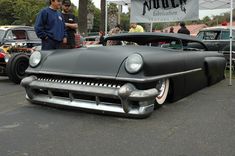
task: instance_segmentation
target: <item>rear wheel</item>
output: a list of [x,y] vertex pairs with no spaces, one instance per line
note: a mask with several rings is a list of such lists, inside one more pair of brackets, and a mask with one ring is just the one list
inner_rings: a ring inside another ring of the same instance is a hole
[[19,84],[21,81],[26,75],[25,70],[28,68],[29,64],[29,56],[24,54],[18,53],[19,54],[14,54],[9,60],[6,67],[6,71],[8,76],[10,80],[17,84]]
[[156,86],[157,90],[158,88],[159,94],[155,99],[155,109],[159,108],[163,105],[166,100],[169,90],[169,88],[170,84],[169,79],[161,79],[163,80],[159,80]]

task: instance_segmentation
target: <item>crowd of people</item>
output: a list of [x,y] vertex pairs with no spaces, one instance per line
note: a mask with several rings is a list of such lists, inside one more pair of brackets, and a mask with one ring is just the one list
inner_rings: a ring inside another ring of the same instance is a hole
[[[71,1],[69,0],[49,0],[49,7],[43,8],[39,13],[36,19],[35,26],[35,31],[37,35],[42,41],[42,50],[46,50],[62,48],[75,48],[75,37],[76,31],[78,28],[78,20],[75,15],[74,15],[70,12],[71,10]],[[144,32],[145,32],[144,28],[140,25],[136,23],[131,23],[130,26],[129,33]],[[180,28],[177,33],[180,33],[190,35],[190,32],[186,27],[184,22],[180,22]],[[120,25],[117,25],[109,31],[108,35],[111,36],[115,34],[121,33],[121,29]],[[104,44],[104,38],[105,34],[102,30],[99,33],[99,44]],[[174,29],[175,28],[171,27],[169,33],[174,33]],[[107,43],[107,45],[116,44],[120,44],[118,43]],[[62,9],[62,11],[58,10]]]
[[[74,48],[75,46],[75,34],[78,27],[77,20],[77,18],[72,14],[70,12],[71,3],[70,0],[50,0],[49,3],[49,7],[43,8],[39,13],[36,19],[35,26],[35,31],[37,35],[42,41],[42,50],[46,50],[62,48]],[[61,9],[61,2],[62,4],[62,12],[58,11]]]

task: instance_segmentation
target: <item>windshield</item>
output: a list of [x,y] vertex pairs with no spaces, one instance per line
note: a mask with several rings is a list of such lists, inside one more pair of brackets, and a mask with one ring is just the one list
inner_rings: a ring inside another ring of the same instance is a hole
[[0,40],[2,40],[5,34],[5,31],[4,30],[0,30]]
[[171,49],[181,49],[183,48],[181,42],[179,40],[175,39],[152,39],[150,40],[146,39],[144,40],[136,40],[138,41],[132,40],[107,40],[106,45],[107,46],[120,45],[124,46],[133,45],[137,46],[140,45],[159,47]]

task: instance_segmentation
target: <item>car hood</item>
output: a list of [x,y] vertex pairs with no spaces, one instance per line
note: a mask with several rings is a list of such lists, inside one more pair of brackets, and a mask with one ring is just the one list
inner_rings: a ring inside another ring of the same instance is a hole
[[117,74],[122,63],[130,54],[135,53],[142,51],[137,47],[132,46],[130,47],[114,46],[106,47],[85,48],[75,49],[69,49],[57,50],[51,53],[43,59],[40,65],[34,70],[40,71],[40,73],[61,73],[65,74],[86,75],[94,75],[105,76],[116,77]]

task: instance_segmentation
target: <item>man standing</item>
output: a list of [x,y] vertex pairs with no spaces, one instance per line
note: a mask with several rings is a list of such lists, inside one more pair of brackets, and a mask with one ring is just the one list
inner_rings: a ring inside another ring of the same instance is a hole
[[64,46],[67,48],[74,48],[75,46],[75,38],[76,30],[78,27],[78,23],[77,25],[78,20],[77,19],[75,15],[74,17],[74,15],[70,13],[71,8],[71,4],[70,0],[63,0],[62,5],[62,14],[64,18],[65,22],[65,24],[67,31],[67,44]]
[[186,27],[184,22],[180,22],[180,27],[182,27],[178,30],[178,34],[179,33],[190,35],[190,32]]
[[[186,27],[184,22],[180,22],[180,27],[181,27],[178,31],[178,33],[189,35],[190,35],[190,32]],[[189,44],[188,43],[187,41],[182,41],[183,46],[185,47]]]
[[45,8],[41,10],[37,16],[35,24],[35,31],[37,35],[42,41],[42,50],[58,49],[63,41],[63,43],[67,43],[67,35],[64,21],[61,13],[58,11],[61,7],[61,0],[50,0],[50,6]]
[[141,25],[137,25],[137,23],[131,23],[130,27],[131,27],[129,30],[129,32],[144,32],[144,30],[142,26]]

